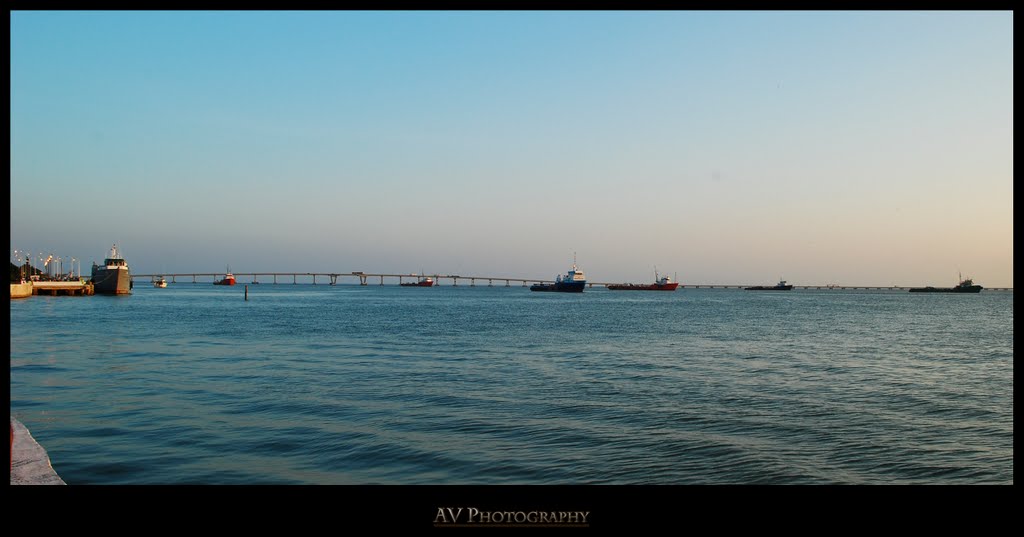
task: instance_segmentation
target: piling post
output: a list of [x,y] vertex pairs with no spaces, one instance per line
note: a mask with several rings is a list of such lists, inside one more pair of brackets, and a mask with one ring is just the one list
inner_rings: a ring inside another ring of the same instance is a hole
[[245,301],[249,300],[248,299],[248,286],[246,283],[245,288]]

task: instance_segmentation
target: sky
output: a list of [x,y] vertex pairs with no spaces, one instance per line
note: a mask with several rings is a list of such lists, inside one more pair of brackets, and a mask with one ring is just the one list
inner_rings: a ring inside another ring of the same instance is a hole
[[116,243],[135,274],[210,272],[367,272],[449,274],[552,279],[577,263],[591,281],[647,283],[659,272],[692,284],[888,285],[954,285],[960,273],[987,287],[1013,287],[1013,11],[939,11],[373,12],[104,12],[12,11],[11,22],[11,259],[16,250],[78,258],[85,273]]

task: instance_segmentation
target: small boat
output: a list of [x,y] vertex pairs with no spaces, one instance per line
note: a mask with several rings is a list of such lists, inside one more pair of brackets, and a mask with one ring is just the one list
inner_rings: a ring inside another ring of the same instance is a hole
[[166,288],[168,284],[166,280],[163,276],[160,276],[160,277],[154,280],[153,284],[155,288]]
[[230,271],[230,267],[227,267],[227,271],[225,276],[223,279],[214,281],[214,285],[223,285],[232,286],[236,284],[236,280],[234,276]]
[[583,292],[586,285],[586,278],[584,272],[578,268],[574,259],[572,267],[563,278],[562,274],[557,276],[555,282],[551,284],[538,283],[530,287],[530,291],[553,292]]
[[417,282],[411,283],[400,283],[401,286],[412,287],[431,287],[435,285],[434,280],[430,277],[426,276],[422,276]]
[[909,289],[909,292],[929,292],[952,293],[979,293],[983,288],[982,286],[974,284],[972,279],[968,278],[963,280],[961,275],[960,283],[956,287],[948,288],[937,288],[929,286],[921,288],[913,288]]
[[745,290],[754,290],[777,291],[788,291],[792,289],[793,285],[787,284],[785,280],[780,279],[779,283],[774,286],[758,286],[746,287]]
[[630,283],[616,284],[610,284],[606,287],[610,290],[639,290],[662,291],[674,291],[679,286],[678,282],[672,282],[670,278],[666,276],[660,277],[655,269],[655,282],[651,284],[634,284]]
[[100,294],[113,294],[117,295],[130,294],[133,287],[133,283],[128,265],[118,252],[115,244],[111,249],[102,266],[93,263],[91,280],[94,286],[94,292]]

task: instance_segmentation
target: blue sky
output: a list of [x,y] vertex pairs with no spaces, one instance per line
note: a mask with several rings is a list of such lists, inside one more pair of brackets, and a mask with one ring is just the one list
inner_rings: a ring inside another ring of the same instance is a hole
[[135,272],[252,271],[453,273],[549,279],[569,268],[574,253],[592,281],[648,281],[655,266],[687,283],[772,283],[781,277],[795,284],[952,285],[959,270],[987,287],[1012,286],[1013,12],[18,12],[11,12],[11,248],[99,261],[116,241]]

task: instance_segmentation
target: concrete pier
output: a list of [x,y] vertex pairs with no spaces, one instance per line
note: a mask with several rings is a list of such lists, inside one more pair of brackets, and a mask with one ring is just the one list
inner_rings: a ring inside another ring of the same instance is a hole
[[10,420],[12,432],[10,485],[67,485],[53,469],[46,451],[38,444],[24,425],[11,415]]
[[71,296],[89,296],[95,293],[94,285],[86,281],[39,281],[33,282],[32,291],[32,295]]
[[17,284],[13,283],[10,284],[10,296],[12,299],[19,298],[26,298],[33,295],[33,285],[31,281]]

